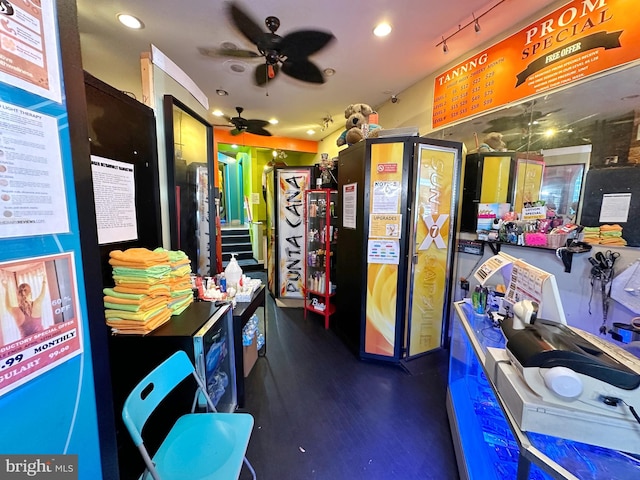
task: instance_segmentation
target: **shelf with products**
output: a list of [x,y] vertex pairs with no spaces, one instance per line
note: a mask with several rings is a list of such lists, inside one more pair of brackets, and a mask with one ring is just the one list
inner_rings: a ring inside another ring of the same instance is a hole
[[337,216],[337,191],[329,189],[316,189],[305,192],[305,227],[306,231],[305,256],[305,318],[308,311],[324,316],[325,328],[329,328],[329,318],[336,311],[335,304],[331,303],[336,291],[335,278],[335,270],[337,255],[337,240],[338,230],[336,226]]

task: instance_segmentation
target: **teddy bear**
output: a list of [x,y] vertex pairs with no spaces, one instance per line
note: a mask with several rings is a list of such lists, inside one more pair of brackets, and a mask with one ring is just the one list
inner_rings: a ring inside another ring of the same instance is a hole
[[483,142],[478,148],[478,152],[506,151],[506,145],[503,139],[503,135],[498,132],[492,132],[487,134],[483,140]]
[[[346,117],[345,129],[336,141],[337,146],[350,145],[354,144],[366,138],[373,138],[377,137],[380,129],[380,125],[373,123],[369,123],[369,118],[374,112],[372,108],[368,105],[364,103],[350,104],[345,110],[345,119]],[[368,125],[364,130],[363,125]]]

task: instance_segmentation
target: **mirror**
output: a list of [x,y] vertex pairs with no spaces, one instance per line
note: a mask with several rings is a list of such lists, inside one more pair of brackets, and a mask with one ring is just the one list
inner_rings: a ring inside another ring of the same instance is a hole
[[183,251],[191,260],[192,272],[205,276],[213,276],[216,264],[215,260],[216,251],[209,246],[215,244],[215,228],[214,177],[212,148],[213,142],[213,128],[208,122],[169,94],[164,96],[164,106],[165,141],[167,156],[167,172],[168,198],[170,221],[171,249]]
[[[640,135],[637,127],[640,122],[640,64],[635,62],[592,78],[571,84],[562,90],[544,94],[527,100],[433,132],[430,136],[463,142],[469,153],[477,152],[487,133],[500,132],[508,153],[513,151],[518,159],[517,179],[514,193],[516,206],[531,195],[552,205],[565,222],[572,220],[580,224],[587,176],[590,170],[611,167],[630,166],[640,163]],[[541,180],[533,191],[526,190],[532,186],[527,180],[539,176],[540,165],[535,160],[544,161]]]

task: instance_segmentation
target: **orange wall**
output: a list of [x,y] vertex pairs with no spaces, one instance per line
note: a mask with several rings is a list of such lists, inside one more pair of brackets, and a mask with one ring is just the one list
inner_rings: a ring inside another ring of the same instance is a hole
[[[217,143],[238,144],[256,147],[260,147],[315,154],[318,152],[318,141],[304,140],[283,137],[263,136],[244,133],[235,136],[230,134],[230,130],[214,128],[214,142],[213,149],[214,171],[218,169],[217,160],[218,152]],[[219,188],[219,180],[216,174],[214,186]]]

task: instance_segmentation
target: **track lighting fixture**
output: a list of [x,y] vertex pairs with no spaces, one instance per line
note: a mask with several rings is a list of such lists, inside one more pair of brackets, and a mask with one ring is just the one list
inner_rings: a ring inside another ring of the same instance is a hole
[[442,36],[442,41],[437,43],[436,47],[442,45],[443,52],[446,54],[449,50],[449,48],[446,42],[453,37],[469,26],[473,25],[476,33],[478,33],[481,31],[481,27],[479,23],[479,19],[486,15],[495,8],[507,0],[501,0],[486,11],[476,17],[474,13],[472,13],[472,20],[467,23],[463,25],[459,24],[458,29],[451,34],[446,37]]

